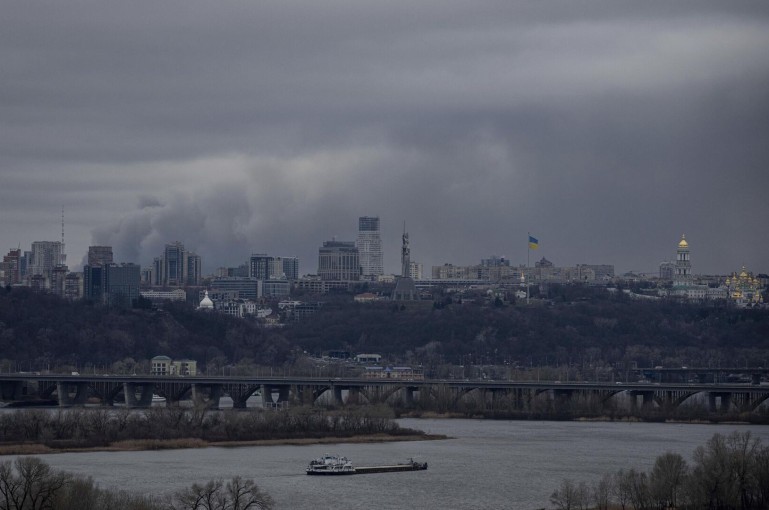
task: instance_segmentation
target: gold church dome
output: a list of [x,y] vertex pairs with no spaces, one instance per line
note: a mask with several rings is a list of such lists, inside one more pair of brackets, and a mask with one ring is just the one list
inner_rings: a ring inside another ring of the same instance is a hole
[[685,235],[682,235],[681,241],[678,243],[678,247],[681,248],[688,248],[688,243],[685,239]]

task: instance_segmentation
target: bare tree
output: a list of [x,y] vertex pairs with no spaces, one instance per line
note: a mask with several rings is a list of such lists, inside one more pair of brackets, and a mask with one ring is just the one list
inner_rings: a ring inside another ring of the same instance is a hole
[[730,458],[730,465],[735,483],[735,488],[736,494],[734,494],[736,507],[742,509],[753,507],[753,502],[756,495],[756,489],[753,477],[757,453],[760,449],[759,439],[753,438],[750,431],[742,432],[736,431],[726,437],[726,443]]
[[576,508],[578,496],[578,489],[573,480],[565,479],[562,482],[560,487],[551,494],[550,501],[558,510],[571,510]]
[[724,436],[720,434],[714,434],[706,445],[697,447],[694,452],[695,467],[692,473],[692,479],[693,483],[692,496],[699,500],[695,502],[710,508],[723,508],[729,499],[729,494],[732,483],[731,471],[729,467],[729,457]]
[[273,499],[261,490],[253,480],[244,480],[240,477],[235,477],[225,485],[222,480],[213,480],[204,485],[193,484],[190,488],[177,492],[172,499],[170,510],[270,510],[273,506]]
[[620,469],[614,476],[613,489],[613,493],[621,507],[622,510],[625,510],[631,500],[632,484],[632,476],[630,473]]
[[643,472],[637,472],[632,469],[628,473],[628,480],[630,484],[630,499],[635,510],[647,510],[652,508],[650,488],[647,474]]
[[678,497],[682,487],[686,480],[689,470],[686,462],[681,455],[667,451],[664,455],[658,456],[650,475],[650,488],[653,497],[662,508],[677,507]]
[[758,487],[756,504],[760,507],[769,507],[769,446],[764,446],[756,454],[756,460],[754,465],[756,486]]
[[174,496],[174,501],[171,507],[174,510],[223,510],[225,506],[224,496],[222,492],[223,484],[223,480],[212,480],[204,485],[194,484],[189,488],[177,492]]
[[266,510],[272,508],[273,502],[272,498],[266,493],[260,490],[253,480],[244,480],[240,477],[236,475],[226,486],[226,491],[230,501],[230,505],[227,510]]
[[614,478],[609,474],[604,474],[600,480],[592,486],[592,499],[597,510],[608,510],[613,490]]
[[0,491],[4,504],[4,508],[24,510],[38,510],[51,507],[51,503],[56,494],[70,482],[71,478],[68,474],[52,470],[49,465],[34,457],[20,457],[12,464],[8,462],[0,464]]

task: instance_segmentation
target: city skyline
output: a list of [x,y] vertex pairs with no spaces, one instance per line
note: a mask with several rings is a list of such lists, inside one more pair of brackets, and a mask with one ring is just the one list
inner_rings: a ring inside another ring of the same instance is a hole
[[[292,280],[304,275],[319,274],[320,264],[316,247],[316,256],[302,265],[302,260],[294,256],[289,257],[265,253],[252,253],[243,260],[236,261],[234,265],[227,266],[217,261],[207,261],[189,251],[189,256],[195,259],[196,283],[201,277],[222,276],[217,273],[223,269],[236,270],[244,268],[246,275],[264,279],[267,274],[280,278],[283,272]],[[479,254],[477,259],[466,263],[448,260],[440,264],[425,265],[419,261],[411,261],[411,265],[417,264],[428,269],[449,266],[458,267],[484,265],[493,265],[502,261],[514,267],[534,267],[543,261],[547,266],[569,267],[584,265],[606,264],[616,267],[614,261],[585,261],[573,263],[554,263],[541,253],[538,246],[534,251],[528,250],[536,256],[520,262],[495,254],[487,259],[484,254]],[[633,273],[637,275],[658,276],[669,279],[676,279],[680,268],[676,269],[676,259],[680,260],[681,243],[685,242],[688,250],[689,245],[683,233],[677,243],[671,243],[670,256],[659,261],[656,267],[648,271],[628,270],[619,270],[615,273],[618,277],[625,273]],[[169,247],[184,246],[183,240],[165,243],[165,252],[159,257],[155,257],[147,264],[134,260],[121,260],[120,263],[136,264],[140,267],[157,274],[153,277],[153,285],[159,285],[163,271],[158,265],[163,265]],[[727,276],[739,269],[747,269],[756,274],[767,273],[763,267],[752,267],[744,264],[713,272],[697,271],[696,254],[694,264],[687,261],[691,275],[714,275]],[[107,255],[112,264],[112,246],[90,246],[82,259],[84,267],[97,253],[101,256]],[[358,249],[355,242],[334,239],[322,243],[320,250],[322,255],[325,246],[336,244]],[[25,250],[22,246],[18,252],[22,257],[26,252],[34,253],[34,245],[61,244],[57,241],[34,241],[31,250]],[[68,271],[82,271],[83,267],[68,265]],[[364,279],[363,263],[359,262],[360,278]],[[259,269],[255,265],[257,260],[265,259]],[[398,275],[403,271],[402,267],[399,271],[385,274]],[[529,232],[526,239],[530,242],[531,236]],[[8,254],[18,251],[12,248]],[[669,277],[662,275],[670,271]],[[549,256],[557,261],[557,256]],[[56,264],[49,264],[51,268]]]
[[692,244],[695,273],[728,273],[743,266],[767,272],[769,201],[764,197],[769,181],[769,53],[769,7],[765,2],[644,4],[599,1],[536,4],[493,1],[475,4],[435,2],[343,3],[243,4],[172,0],[163,6],[143,1],[94,9],[88,3],[12,3],[0,21],[1,54],[0,115],[1,239],[3,252],[38,241],[59,241],[61,207],[65,208],[67,264],[77,269],[91,245],[113,246],[115,259],[149,265],[166,244],[178,239],[202,258],[206,271],[241,263],[253,252],[298,256],[304,273],[313,272],[319,244],[331,238],[355,241],[358,216],[379,216],[386,274],[399,273],[401,222],[408,222],[413,260],[427,268],[445,263],[470,264],[490,255],[506,256],[514,265],[526,262],[526,232],[541,240],[539,253],[561,266],[583,263],[614,264],[618,271],[654,272],[660,262],[674,258],[673,244],[684,232]]

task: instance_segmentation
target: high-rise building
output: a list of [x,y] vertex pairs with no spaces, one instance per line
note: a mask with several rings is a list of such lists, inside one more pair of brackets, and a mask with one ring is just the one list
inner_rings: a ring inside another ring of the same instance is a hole
[[103,302],[104,296],[104,267],[113,263],[113,254],[111,246],[90,246],[88,252],[87,258],[88,262],[83,268],[82,288],[83,286],[82,296],[86,299],[99,303]]
[[85,265],[83,269],[83,297],[87,300],[97,303],[101,303],[103,300],[103,290],[104,267],[100,265],[93,266]]
[[299,277],[299,262],[297,257],[289,257],[271,256],[263,254],[254,254],[250,257],[248,267],[248,277],[260,280],[278,279],[297,280]]
[[31,265],[32,257],[32,251],[24,251],[19,261],[19,268],[20,278],[22,282],[26,281],[26,277],[27,277],[29,273],[29,269]]
[[265,280],[270,278],[272,269],[273,257],[267,255],[267,254],[262,253],[260,254],[252,254],[249,260],[249,277],[259,280]]
[[65,285],[66,277],[68,273],[68,269],[66,265],[59,264],[52,269],[50,273],[49,291],[54,294],[61,297],[65,297]]
[[32,243],[32,247],[31,258],[28,262],[27,275],[39,275],[44,277],[45,279],[50,280],[52,270],[57,266],[63,264],[63,260],[65,260],[65,256],[63,251],[64,247],[63,243],[50,241],[37,241]]
[[156,286],[179,287],[187,285],[197,286],[201,284],[202,278],[202,260],[200,256],[192,252],[186,250],[183,243],[177,241],[165,245],[163,255],[154,259],[152,266],[145,269],[142,275],[143,281],[149,280],[150,284]]
[[0,265],[0,272],[2,272],[2,286],[18,285],[21,281],[21,249],[11,249],[8,254],[3,257],[2,265]]
[[113,251],[111,246],[90,246],[88,250],[87,265],[92,266],[104,266],[113,263]]
[[184,257],[185,249],[183,243],[177,242],[166,244],[163,255],[161,268],[162,272],[162,285],[175,287],[184,285],[185,281],[185,268]]
[[73,272],[67,274],[65,280],[64,297],[70,300],[77,300],[83,298],[84,287],[83,286],[83,273]]
[[319,256],[318,275],[321,280],[329,280],[356,281],[360,279],[361,269],[358,250],[353,242],[346,242],[333,240],[324,242],[322,247],[319,248]]
[[104,302],[109,305],[127,308],[131,307],[133,302],[139,298],[140,273],[141,269],[139,265],[130,263],[118,264],[111,264],[104,266],[104,277],[103,284]]
[[410,263],[410,268],[409,275],[411,279],[416,280],[421,280],[423,277],[423,264],[412,261]]
[[150,272],[151,281],[151,285],[156,286],[163,286],[163,257],[154,257]]
[[202,260],[200,256],[191,252],[185,252],[184,256],[185,282],[187,285],[194,286],[200,285],[202,278]]
[[297,257],[293,256],[289,257],[280,257],[282,264],[281,262],[282,271],[286,279],[293,281],[299,279],[299,261]]
[[380,232],[380,221],[378,217],[371,217],[365,216],[359,218],[359,225],[357,238],[355,244],[358,250],[362,276],[367,279],[374,279],[383,274],[383,253]]

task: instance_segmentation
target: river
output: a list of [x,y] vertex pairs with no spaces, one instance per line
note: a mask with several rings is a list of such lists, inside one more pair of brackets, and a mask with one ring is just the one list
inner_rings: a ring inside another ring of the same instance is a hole
[[[637,423],[403,419],[401,425],[453,437],[449,440],[366,444],[244,447],[132,452],[106,452],[41,455],[52,466],[91,477],[103,487],[118,488],[138,493],[166,495],[197,482],[236,476],[253,479],[275,499],[277,509],[294,510],[329,508],[339,509],[532,509],[549,507],[549,496],[564,478],[590,482],[597,480],[602,474],[624,468],[649,469],[657,456],[667,451],[677,452],[690,460],[693,450],[717,432],[727,434],[735,430],[749,430],[765,444],[769,444],[769,427],[750,425],[705,425]],[[309,460],[325,453],[345,455],[358,465],[373,465],[403,461],[410,457],[429,463],[429,470],[420,472],[372,474],[347,477],[308,477],[303,472]]]

